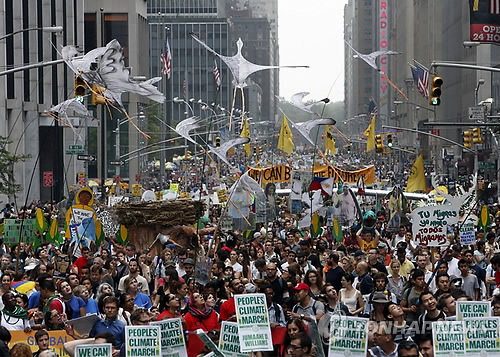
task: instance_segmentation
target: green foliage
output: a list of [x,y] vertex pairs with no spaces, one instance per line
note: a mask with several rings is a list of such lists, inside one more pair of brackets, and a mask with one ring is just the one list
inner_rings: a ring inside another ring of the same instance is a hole
[[27,155],[14,155],[10,153],[7,149],[7,145],[11,143],[8,139],[4,137],[0,137],[0,194],[11,195],[21,190],[21,186],[15,183],[15,180],[13,171],[13,167],[15,163],[22,161],[31,156]]

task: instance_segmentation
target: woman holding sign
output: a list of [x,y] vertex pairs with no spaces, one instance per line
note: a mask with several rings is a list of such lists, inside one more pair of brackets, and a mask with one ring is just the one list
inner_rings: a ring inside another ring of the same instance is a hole
[[[195,293],[190,296],[188,303],[188,312],[185,316],[186,326],[187,331],[192,332],[201,329],[206,332],[214,330],[220,330],[220,326],[216,312],[211,308],[207,307],[203,295]],[[204,344],[197,335],[191,333],[189,336],[189,342],[187,350],[189,357],[195,357],[202,352]]]

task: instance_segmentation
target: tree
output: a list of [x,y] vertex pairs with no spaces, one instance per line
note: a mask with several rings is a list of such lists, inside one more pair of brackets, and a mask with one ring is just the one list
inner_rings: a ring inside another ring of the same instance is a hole
[[28,155],[14,155],[7,150],[7,145],[11,143],[8,139],[4,137],[0,137],[0,194],[11,195],[21,190],[21,186],[15,183],[13,168],[15,163],[23,161],[30,156]]

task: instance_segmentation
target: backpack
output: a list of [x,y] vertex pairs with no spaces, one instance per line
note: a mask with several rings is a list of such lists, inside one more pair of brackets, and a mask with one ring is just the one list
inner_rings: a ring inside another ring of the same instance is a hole
[[[312,307],[312,309],[315,316],[317,312],[316,306],[315,306],[317,302],[315,299]],[[292,310],[295,314],[298,310],[298,308],[299,304],[297,303]]]
[[273,302],[272,304],[273,308],[274,308],[276,321],[279,323],[281,316],[281,311],[278,304]]

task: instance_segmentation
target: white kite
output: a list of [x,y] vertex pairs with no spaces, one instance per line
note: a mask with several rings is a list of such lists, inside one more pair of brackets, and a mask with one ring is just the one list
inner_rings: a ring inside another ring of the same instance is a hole
[[209,146],[210,150],[208,151],[211,152],[218,156],[221,160],[231,167],[233,167],[229,162],[227,159],[226,154],[227,156],[227,151],[231,149],[233,147],[239,145],[247,144],[250,142],[250,138],[246,137],[240,137],[233,139],[226,142],[221,145],[220,147],[216,148]]
[[56,114],[60,119],[61,115],[66,120],[61,120],[61,122],[71,128],[76,137],[80,140],[82,140],[82,138],[71,123],[68,117],[67,112],[69,110],[73,110],[74,113],[80,116],[93,118],[91,114],[83,104],[79,102],[77,98],[72,98],[61,103],[53,107],[46,111],[48,113],[56,119],[55,116]]
[[331,118],[319,118],[317,119],[313,119],[305,122],[299,123],[294,123],[293,121],[289,120],[293,127],[297,129],[302,136],[312,145],[315,146],[315,141],[311,140],[310,133],[312,129],[320,125],[335,125],[336,121]]
[[196,145],[197,143],[189,134],[189,132],[196,129],[200,127],[200,121],[198,117],[193,116],[193,117],[188,118],[178,123],[176,127],[175,126],[175,130],[178,134]]
[[304,105],[303,98],[310,94],[309,92],[300,92],[295,94],[290,98],[290,102],[296,107],[304,111],[309,113],[319,115],[310,109],[318,102],[316,102],[308,105]]
[[254,73],[260,71],[272,69],[287,68],[308,68],[308,66],[276,66],[258,65],[250,62],[244,58],[241,52],[243,46],[243,42],[240,37],[237,42],[237,51],[236,55],[230,57],[219,54],[198,38],[197,34],[191,33],[192,38],[201,45],[216,56],[218,57],[227,65],[231,72],[233,77],[233,83],[235,87],[233,95],[233,103],[231,111],[229,129],[231,129],[231,123],[237,87],[241,89],[242,97],[242,111],[245,112],[245,105],[243,88],[247,85],[246,81],[249,76]]

